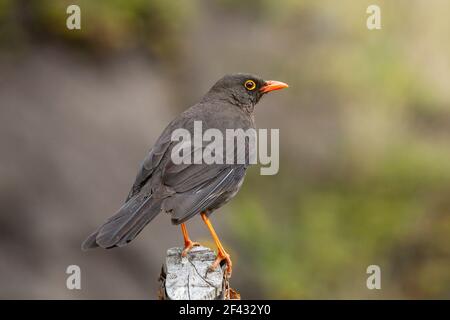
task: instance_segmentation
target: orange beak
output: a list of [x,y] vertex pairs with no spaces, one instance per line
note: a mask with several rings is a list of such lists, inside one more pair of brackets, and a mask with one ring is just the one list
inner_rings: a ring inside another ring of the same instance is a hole
[[260,92],[262,93],[266,93],[272,91],[283,89],[288,87],[289,86],[285,83],[279,81],[269,80],[267,81],[266,81],[264,86],[260,88]]

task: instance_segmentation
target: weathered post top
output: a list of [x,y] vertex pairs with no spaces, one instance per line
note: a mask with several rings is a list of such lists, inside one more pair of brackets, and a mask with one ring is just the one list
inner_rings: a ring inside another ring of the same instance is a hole
[[159,294],[159,298],[165,300],[217,300],[240,299],[240,296],[233,289],[229,288],[229,282],[225,274],[225,266],[224,266],[213,271],[209,270],[210,265],[215,261],[216,256],[215,252],[208,248],[201,246],[191,248],[191,250],[186,257],[181,257],[182,248],[172,248],[167,251],[166,261],[163,265],[160,278],[161,286]]

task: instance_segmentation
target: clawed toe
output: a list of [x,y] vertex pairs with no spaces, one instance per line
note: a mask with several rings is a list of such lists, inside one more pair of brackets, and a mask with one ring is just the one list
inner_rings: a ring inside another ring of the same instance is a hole
[[217,256],[217,257],[213,263],[209,268],[210,271],[213,271],[217,269],[220,265],[222,261],[225,261],[226,265],[227,263],[226,273],[228,277],[231,277],[232,269],[232,262],[229,254],[225,252],[224,253],[220,253],[219,251],[219,253]]
[[189,252],[193,247],[199,246],[202,245],[198,242],[188,241],[190,242],[185,243],[185,245],[184,249],[181,254],[182,257],[186,257]]

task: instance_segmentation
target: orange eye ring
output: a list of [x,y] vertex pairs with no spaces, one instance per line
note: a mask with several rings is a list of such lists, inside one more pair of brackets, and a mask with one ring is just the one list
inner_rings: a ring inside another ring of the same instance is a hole
[[256,83],[252,80],[248,80],[246,81],[245,81],[244,85],[247,90],[251,91],[255,89],[256,87]]

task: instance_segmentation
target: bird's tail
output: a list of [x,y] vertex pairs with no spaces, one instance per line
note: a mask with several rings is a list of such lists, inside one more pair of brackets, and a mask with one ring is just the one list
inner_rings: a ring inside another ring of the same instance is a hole
[[127,201],[118,211],[114,216],[109,219],[85,240],[82,245],[82,249],[85,250],[98,247],[107,248],[119,247],[124,246],[135,238],[147,224],[155,218],[161,210],[162,199],[153,199],[152,196],[143,196],[138,194]]

